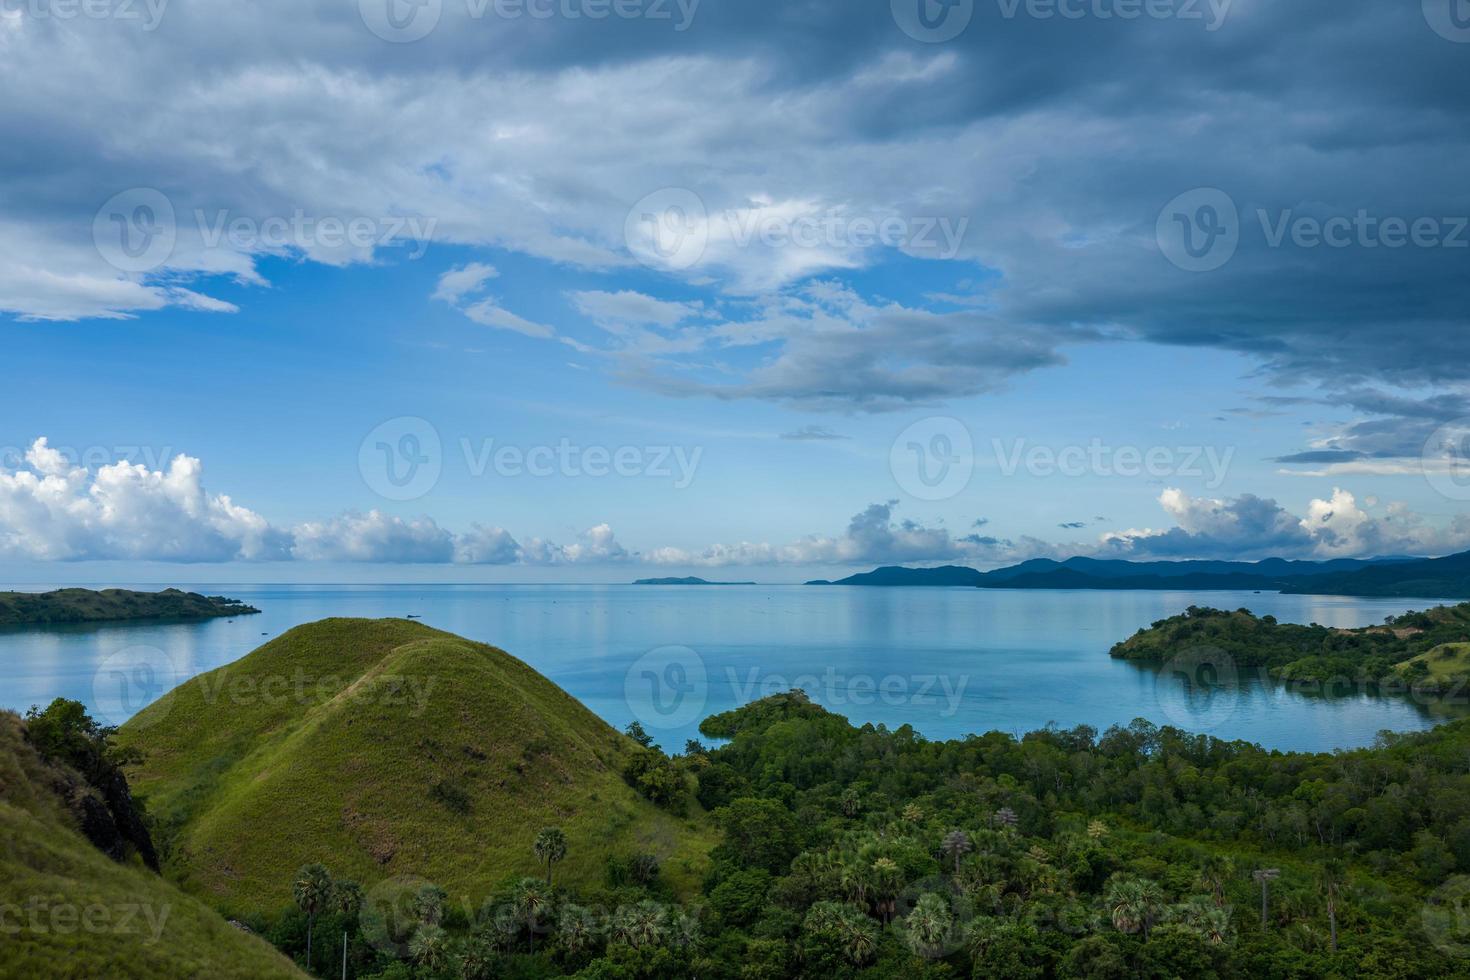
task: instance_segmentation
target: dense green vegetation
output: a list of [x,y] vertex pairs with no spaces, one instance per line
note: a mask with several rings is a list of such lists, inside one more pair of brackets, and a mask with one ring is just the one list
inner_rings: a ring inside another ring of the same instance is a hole
[[8,626],[151,620],[189,620],[250,614],[260,611],[237,600],[218,596],[211,597],[170,588],[157,593],[110,589],[98,591],[74,588],[42,593],[0,592],[0,626]]
[[531,844],[540,826],[559,825],[577,845],[557,868],[558,882],[600,881],[606,854],[656,853],[675,889],[692,895],[703,875],[713,829],[689,791],[681,813],[658,809],[623,779],[626,765],[646,752],[528,666],[504,652],[405,620],[332,620],[295,628],[240,660],[181,685],[123,726],[118,740],[145,757],[128,771],[136,792],[147,800],[167,873],[234,916],[272,914],[290,899],[290,875],[303,865],[319,862],[368,886],[400,874],[423,875],[456,894],[486,893],[507,875],[536,870]]
[[234,927],[197,900],[186,896],[146,867],[135,853],[114,862],[81,833],[82,794],[97,802],[102,794],[63,759],[74,749],[87,758],[110,754],[103,731],[86,724],[74,728],[59,717],[63,714],[82,720],[64,707],[30,730],[42,747],[27,737],[27,724],[11,712],[0,712],[0,977],[139,978],[291,978],[303,975],[268,944]]
[[1390,694],[1395,690],[1446,696],[1469,696],[1470,665],[1454,652],[1470,637],[1470,607],[1470,603],[1389,617],[1383,625],[1350,630],[1314,625],[1282,624],[1270,616],[1258,617],[1244,609],[1233,612],[1191,606],[1184,614],[1156,622],[1111,649],[1112,657],[1157,664],[1192,658],[1216,658],[1242,671],[1262,670],[1278,679],[1319,685],[1356,685],[1367,682]]
[[[908,728],[857,727],[791,691],[709,718],[681,754],[665,755],[636,724],[622,737],[508,654],[409,622],[332,620],[293,631],[232,667],[184,686],[140,715],[104,753],[131,766],[153,809],[167,871],[215,907],[237,914],[313,975],[402,980],[578,977],[587,980],[895,978],[1470,978],[1470,934],[1459,912],[1470,893],[1470,720],[1414,735],[1382,735],[1374,748],[1329,754],[1281,753],[1138,722],[1101,732],[1085,727],[930,742]],[[1452,677],[1470,651],[1447,637],[1465,628],[1467,609],[1412,613],[1369,631],[1286,628],[1246,614],[1194,609],[1121,645],[1145,660],[1202,637],[1228,640],[1244,662],[1279,670],[1327,654]],[[284,700],[258,696],[269,677],[305,675],[304,686]],[[403,697],[429,676],[448,678],[418,710],[405,710]]]
[[[930,743],[906,728],[856,727],[792,691],[707,719],[701,730],[728,743],[715,749],[692,743],[669,764],[698,776],[698,795],[723,832],[699,900],[680,904],[660,882],[656,865],[641,871],[611,859],[601,883],[552,884],[552,875],[510,877],[488,895],[456,896],[417,878],[370,892],[355,917],[337,913],[336,891],[360,892],[319,867],[300,868],[295,903],[264,928],[283,948],[302,958],[311,925],[338,944],[314,955],[321,975],[335,975],[345,932],[351,976],[406,978],[578,977],[586,980],[824,978],[1366,978],[1470,977],[1460,905],[1470,882],[1470,721],[1411,736],[1386,736],[1372,749],[1336,754],[1286,754],[1137,722],[1100,733],[1086,727]],[[543,863],[562,846],[552,828],[530,850]]]

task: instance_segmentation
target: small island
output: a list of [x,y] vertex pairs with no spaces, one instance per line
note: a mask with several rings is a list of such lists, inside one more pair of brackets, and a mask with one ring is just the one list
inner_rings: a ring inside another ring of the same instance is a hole
[[70,588],[41,593],[0,592],[0,626],[17,626],[98,623],[120,621],[186,621],[260,613],[257,609],[238,600],[219,596],[206,596],[171,588],[158,592],[143,592],[118,589],[97,590]]
[[633,584],[647,586],[752,586],[758,584],[754,582],[726,582],[710,581],[697,577],[666,577],[664,578],[653,578],[636,580]]
[[1351,629],[1280,623],[1270,615],[1258,617],[1245,608],[1233,612],[1192,606],[1185,613],[1156,622],[1110,649],[1113,658],[1153,664],[1207,662],[1218,668],[1227,665],[1242,674],[1259,673],[1287,683],[1334,686],[1371,684],[1383,691],[1406,690],[1433,696],[1465,695],[1470,682],[1470,602],[1389,617],[1383,625]]

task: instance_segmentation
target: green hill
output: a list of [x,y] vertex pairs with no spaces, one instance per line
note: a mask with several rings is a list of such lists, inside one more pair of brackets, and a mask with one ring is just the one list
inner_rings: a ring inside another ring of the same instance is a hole
[[258,613],[259,610],[233,599],[207,596],[169,588],[160,592],[141,592],[118,589],[96,590],[73,588],[42,593],[0,592],[0,626],[154,620],[191,620]]
[[702,876],[711,834],[700,810],[682,819],[643,800],[621,778],[626,761],[638,747],[534,670],[505,652],[409,621],[334,619],[296,628],[231,665],[195,678],[160,699],[123,727],[118,743],[142,749],[147,759],[128,776],[157,819],[166,872],[218,906],[240,914],[272,913],[291,902],[291,876],[302,865],[319,861],[367,886],[396,875],[415,874],[476,902],[508,877],[539,872],[531,843],[542,826],[561,826],[572,845],[556,875],[571,884],[598,881],[608,855],[646,852],[659,857],[666,879],[681,893],[693,892]]
[[137,862],[117,864],[82,836],[71,810],[57,794],[56,786],[77,787],[80,778],[42,760],[24,738],[21,719],[11,712],[0,712],[0,895],[0,977],[147,978],[288,978],[305,976],[266,943],[238,929]]
[[[1113,658],[1160,664],[1176,657],[1209,652],[1225,654],[1237,669],[1261,668],[1273,676],[1289,680],[1364,679],[1384,680],[1405,675],[1405,669],[1435,648],[1470,639],[1470,602],[1391,617],[1383,625],[1348,630],[1322,626],[1279,623],[1273,616],[1258,617],[1243,608],[1232,612],[1192,606],[1184,613],[1155,623],[1112,647]],[[1416,668],[1410,680],[1422,677],[1428,668]]]

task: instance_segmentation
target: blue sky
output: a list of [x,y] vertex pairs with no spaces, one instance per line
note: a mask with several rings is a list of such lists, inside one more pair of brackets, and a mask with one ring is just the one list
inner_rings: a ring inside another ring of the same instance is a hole
[[[14,96],[0,112],[0,315],[10,381],[0,401],[0,573],[15,581],[384,579],[625,581],[636,573],[798,580],[885,562],[1000,564],[1035,556],[1230,557],[1436,554],[1469,548],[1465,299],[1470,195],[1464,185],[1467,41],[1435,13],[1369,4],[1216,4],[1213,26],[1177,17],[1122,22],[1091,12],[1065,22],[975,3],[958,35],[932,44],[906,34],[898,4],[696,4],[688,31],[653,19],[486,21],[445,0],[436,31],[406,44],[379,38],[366,0],[360,9],[162,5],[156,25],[11,11],[0,18],[0,77]],[[383,464],[413,455],[438,476],[405,494],[383,483]],[[595,455],[536,477],[496,452]],[[948,464],[969,474],[937,489],[914,478]],[[357,221],[363,240],[334,242],[331,227]],[[135,65],[119,80],[97,66]]]

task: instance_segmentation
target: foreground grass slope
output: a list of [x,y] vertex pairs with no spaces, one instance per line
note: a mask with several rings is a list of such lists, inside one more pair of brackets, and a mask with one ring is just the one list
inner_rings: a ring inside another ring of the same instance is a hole
[[168,873],[215,905],[242,914],[272,913],[291,902],[291,875],[304,864],[321,861],[368,887],[393,876],[412,875],[433,881],[454,896],[476,901],[510,877],[539,872],[531,845],[540,827],[562,826],[572,846],[556,875],[570,883],[597,880],[609,855],[649,852],[659,857],[670,882],[683,893],[697,888],[710,842],[701,812],[678,818],[641,799],[622,779],[623,766],[634,745],[551,682],[503,651],[405,620],[332,620],[296,628],[240,660],[183,684],[125,725],[118,740],[147,754],[129,778],[159,822]]
[[64,776],[40,758],[23,737],[22,720],[11,712],[0,713],[0,905],[4,921],[0,923],[0,977],[149,978],[288,978],[304,976],[268,944],[232,926],[200,902],[185,895],[140,864],[118,864],[106,857],[81,835],[68,808],[53,790]]

